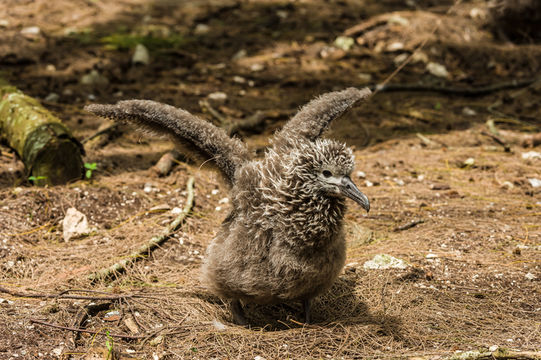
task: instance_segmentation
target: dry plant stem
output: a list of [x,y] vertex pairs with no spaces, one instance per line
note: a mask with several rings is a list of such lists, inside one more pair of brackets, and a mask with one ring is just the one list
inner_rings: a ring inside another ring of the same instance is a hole
[[123,299],[139,297],[145,297],[134,294],[121,295],[107,296],[93,296],[75,295],[63,294],[65,293],[58,294],[36,293],[30,293],[15,291],[0,286],[0,293],[5,293],[11,295],[15,297],[26,298],[39,298],[62,299],[85,300],[97,301],[101,300],[112,301],[117,301]]
[[497,128],[493,119],[488,119],[490,120],[487,120],[486,124],[491,134],[496,135],[494,136],[499,136],[500,134]]
[[125,270],[128,265],[147,255],[158,246],[164,243],[183,222],[186,217],[192,210],[194,199],[194,192],[193,188],[194,184],[194,177],[192,176],[188,179],[187,186],[187,200],[183,210],[175,220],[164,230],[162,234],[154,237],[149,241],[140,247],[126,258],[118,262],[107,268],[101,270],[90,275],[89,279],[94,282],[100,279],[106,279]]
[[495,141],[495,142],[504,147],[504,151],[506,152],[510,152],[510,147],[507,143],[497,136],[492,134],[487,133],[483,131],[480,133],[485,136],[489,137]]
[[[30,319],[30,322],[58,329],[68,330],[71,331],[88,333],[93,334],[106,336],[106,333],[102,331],[93,331],[84,329],[69,327],[62,326],[49,323],[36,319]],[[108,336],[120,338],[133,340],[138,339],[142,339],[147,337],[142,335],[138,336],[129,335],[125,334],[119,334],[109,333]]]
[[[83,307],[79,309],[72,324],[73,328],[81,328],[89,317],[89,316],[93,316],[100,311],[107,310],[111,307],[112,303],[111,301],[99,304],[92,302]],[[79,337],[80,332],[74,332],[70,340],[73,346],[75,346],[77,341]]]
[[416,226],[416,225],[426,222],[422,219],[417,219],[400,226],[397,227],[392,231],[397,232],[407,230]]
[[416,133],[416,136],[420,139],[428,146],[433,145],[437,145],[447,148],[447,145],[444,143],[434,140],[432,140],[428,138],[420,133]]
[[415,92],[435,92],[450,95],[456,95],[468,97],[481,96],[489,94],[498,91],[526,87],[539,80],[539,78],[528,78],[530,79],[515,80],[487,85],[478,87],[469,88],[438,86],[418,84],[389,84],[383,83],[369,87],[376,92],[396,92],[400,91]]
[[206,100],[200,100],[199,104],[203,110],[208,112],[219,121],[219,126],[223,126],[227,124],[228,123],[227,119],[211,106],[209,102]]
[[118,128],[118,124],[117,123],[113,123],[113,124],[103,129],[99,130],[93,134],[82,140],[81,143],[84,144],[93,139],[104,134],[107,134],[113,132]]
[[455,355],[451,356],[446,359],[451,360],[457,360],[461,359],[476,360],[518,360],[541,360],[541,352],[527,351],[522,352],[505,349],[499,349],[495,351],[485,351],[487,352],[476,351],[468,352],[467,357],[462,355],[464,355],[467,353],[459,353]]

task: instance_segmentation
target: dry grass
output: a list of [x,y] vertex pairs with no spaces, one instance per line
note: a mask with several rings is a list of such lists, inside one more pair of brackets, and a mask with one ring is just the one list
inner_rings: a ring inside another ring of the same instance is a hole
[[[152,179],[161,192],[142,195],[109,226],[84,239],[72,241],[69,246],[60,241],[57,226],[61,212],[34,223],[50,222],[52,227],[14,227],[10,232],[23,231],[24,236],[2,236],[9,250],[3,263],[1,285],[13,289],[54,293],[70,289],[89,289],[115,294],[143,294],[150,298],[135,298],[111,303],[108,311],[118,309],[123,317],[115,322],[103,321],[106,310],[93,315],[88,323],[74,325],[77,311],[91,302],[78,300],[9,298],[15,303],[1,306],[0,321],[7,323],[0,349],[17,352],[15,343],[24,343],[26,348],[47,353],[60,346],[64,352],[85,352],[105,342],[105,337],[82,335],[72,344],[73,333],[30,323],[34,317],[62,326],[83,326],[89,330],[134,335],[126,325],[126,318],[136,318],[140,334],[149,335],[147,342],[116,340],[114,348],[127,357],[126,349],[135,350],[136,358],[154,354],[185,358],[253,358],[258,355],[270,359],[293,358],[340,358],[385,357],[442,354],[463,350],[500,345],[526,350],[538,350],[540,346],[539,280],[531,281],[523,276],[529,272],[539,276],[540,232],[541,214],[526,184],[520,184],[510,190],[503,189],[499,182],[540,175],[536,167],[520,159],[520,149],[514,154],[484,151],[482,147],[454,146],[455,140],[475,137],[479,130],[473,129],[437,137],[452,146],[446,151],[422,148],[418,139],[386,143],[358,152],[359,167],[368,173],[368,179],[381,184],[364,190],[373,200],[374,210],[367,218],[354,205],[348,214],[348,266],[331,291],[317,299],[314,305],[314,325],[302,325],[300,304],[286,304],[278,306],[247,306],[247,313],[253,328],[247,329],[231,324],[228,305],[208,295],[197,281],[199,265],[206,246],[226,212],[214,209],[225,190],[213,195],[215,176],[203,170],[196,171],[196,210],[177,235],[147,259],[130,267],[110,283],[101,282],[90,288],[87,275],[116,261],[161,230],[172,217],[166,213],[144,214],[151,206],[166,199],[159,194],[171,191],[178,204],[183,202],[183,192],[175,192],[195,169],[181,168],[167,180]],[[86,199],[77,200],[77,184],[69,188],[26,191],[10,199],[9,191],[4,191],[4,203],[12,209],[25,209],[18,204],[40,203],[47,193],[45,207],[62,201],[79,207]],[[109,186],[102,186],[103,178],[85,186],[97,215],[123,201],[122,191],[113,197],[115,178],[109,179]],[[387,253],[404,259],[412,265],[406,270],[363,270],[362,263],[377,253]],[[121,179],[129,195],[141,188],[147,172],[141,171]],[[396,226],[421,217],[425,222],[405,231],[392,232]],[[477,167],[468,169],[455,165],[467,157],[475,157]],[[437,191],[429,189],[432,183],[448,183],[450,190]],[[159,344],[150,345],[157,335],[164,337]],[[394,178],[404,180],[405,186],[398,186]],[[425,258],[428,253],[435,253],[437,258]],[[94,218],[98,225],[105,219]]]
[[[0,286],[21,292],[94,296],[95,300],[0,295],[0,358],[91,358],[107,350],[105,332],[146,337],[136,340],[114,338],[114,349],[121,358],[200,359],[327,359],[431,357],[497,345],[520,350],[541,351],[541,191],[529,185],[528,178],[541,178],[540,161],[521,159],[522,147],[512,142],[510,154],[482,133],[487,116],[496,117],[498,127],[505,125],[518,139],[524,135],[517,130],[539,130],[539,86],[470,100],[430,94],[380,94],[336,123],[331,135],[364,149],[356,151],[357,169],[366,172],[367,179],[353,178],[371,199],[372,211],[368,217],[353,203],[346,217],[349,265],[331,290],[314,301],[314,325],[301,325],[301,305],[293,303],[276,306],[246,306],[251,329],[232,325],[228,304],[210,296],[198,283],[199,268],[205,249],[228,210],[219,200],[228,195],[213,173],[182,164],[167,177],[158,178],[148,170],[171,145],[165,141],[128,134],[103,148],[90,150],[87,159],[100,164],[93,181],[42,189],[22,185],[22,164],[4,147],[0,145]],[[46,33],[57,34],[59,24],[96,27],[100,32],[118,21],[135,26],[151,8],[153,19],[189,35],[200,18],[216,18],[216,31],[190,45],[195,56],[181,52],[173,57],[155,58],[149,68],[126,69],[127,53],[103,51],[100,45],[74,47],[74,39],[50,37],[50,52],[30,54],[47,62],[14,64],[13,82],[33,96],[45,97],[58,80],[59,94],[68,86],[75,94],[51,105],[82,139],[99,127],[96,119],[80,113],[89,92],[77,80],[97,63],[112,82],[109,88],[95,91],[96,102],[111,101],[111,94],[120,88],[126,97],[146,98],[176,104],[198,112],[197,101],[212,91],[225,91],[231,99],[220,109],[239,117],[255,110],[294,108],[319,91],[355,85],[359,72],[370,73],[376,83],[394,71],[397,52],[374,51],[401,40],[407,53],[425,40],[428,60],[444,64],[452,75],[446,81],[465,86],[527,76],[539,72],[539,44],[509,47],[492,41],[479,20],[468,17],[477,2],[466,2],[443,17],[448,8],[425,12],[400,12],[410,23],[409,31],[385,20],[360,35],[366,43],[341,56],[323,58],[321,54],[339,34],[359,21],[350,14],[372,15],[391,11],[396,2],[365,1],[361,10],[358,2],[302,1],[284,7],[281,1],[243,2],[237,8],[203,1],[176,7],[172,3],[125,0],[109,11],[85,0],[81,15],[71,23],[73,9],[66,1],[25,3],[13,1],[11,13],[0,13],[13,22],[0,37],[18,33],[20,26],[39,24]],[[111,281],[91,283],[87,276],[122,259],[162,230],[175,216],[169,211],[148,212],[157,205],[182,208],[186,199],[185,186],[189,175],[195,175],[195,207],[193,213],[169,241]],[[73,206],[86,214],[96,231],[89,236],[63,243],[60,223],[67,209]],[[405,270],[364,270],[363,263],[381,252],[403,259],[411,265]],[[435,83],[422,62],[412,62],[392,81]],[[245,61],[263,62],[266,69],[256,73],[230,59],[235,47],[249,49]],[[277,10],[291,13],[280,25],[277,43],[270,41],[273,29],[260,33],[254,17],[267,26],[277,21]],[[268,121],[267,133],[248,138],[251,147],[259,151],[278,124]],[[32,318],[67,327],[80,327],[100,334],[80,334],[32,323]],[[140,295],[112,301],[99,300],[100,292],[112,295]],[[48,62],[65,71],[53,78],[45,69]],[[425,221],[403,231],[392,230],[417,218]],[[103,304],[103,309],[83,318],[91,303]],[[219,45],[227,32],[233,44],[211,49],[207,44]],[[253,87],[232,80],[237,74],[255,82]],[[427,145],[414,135],[418,130],[434,142]],[[121,316],[108,322],[106,314],[117,309]],[[464,107],[476,110],[477,116],[465,116]],[[160,191],[143,192],[146,182]],[[474,158],[474,166],[464,166],[465,159]],[[46,21],[54,10],[57,22]],[[34,49],[20,48],[19,56]],[[33,42],[39,49],[46,40]],[[357,119],[367,128],[360,132]],[[439,18],[443,25],[433,31]]]

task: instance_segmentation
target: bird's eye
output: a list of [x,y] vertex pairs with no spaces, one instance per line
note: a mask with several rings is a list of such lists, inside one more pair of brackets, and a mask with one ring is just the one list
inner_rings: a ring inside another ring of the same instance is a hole
[[324,170],[322,173],[325,178],[328,178],[332,176],[332,173],[328,170]]

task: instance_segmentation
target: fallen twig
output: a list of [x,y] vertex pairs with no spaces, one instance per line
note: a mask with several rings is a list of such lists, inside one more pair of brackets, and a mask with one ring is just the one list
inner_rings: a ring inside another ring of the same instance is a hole
[[417,219],[397,227],[395,227],[393,231],[396,232],[407,230],[414,227],[419,224],[423,223],[426,221],[423,219]]
[[529,351],[518,351],[510,350],[503,348],[499,348],[494,351],[481,351],[477,350],[461,352],[458,352],[447,358],[447,360],[460,360],[464,359],[473,360],[515,360],[537,360],[541,359],[541,352]]
[[494,136],[499,136],[500,134],[497,128],[493,119],[490,119],[486,121],[486,124],[491,134],[496,135]]
[[418,84],[388,84],[384,83],[370,86],[370,90],[377,92],[400,92],[404,91],[413,92],[434,92],[451,95],[456,95],[469,97],[482,96],[498,91],[526,87],[541,79],[539,78],[530,78],[528,79],[514,80],[506,82],[491,84],[484,86],[466,88],[464,87],[442,86]]
[[183,222],[186,217],[192,210],[194,199],[194,192],[193,188],[194,182],[194,178],[193,176],[188,179],[187,186],[187,199],[184,208],[177,218],[163,231],[161,235],[154,236],[150,241],[141,246],[127,257],[107,268],[98,271],[90,275],[89,279],[94,282],[100,279],[106,279],[125,270],[128,265],[135,262],[148,254],[157,247],[165,242],[178,228]]
[[148,337],[145,335],[138,335],[118,334],[110,333],[106,334],[105,332],[101,331],[95,331],[78,328],[61,326],[36,319],[30,319],[30,322],[58,329],[66,330],[71,331],[81,332],[93,334],[120,338],[133,340],[138,339],[142,339]]
[[93,134],[82,140],[81,141],[82,144],[84,144],[91,140],[104,134],[108,134],[113,132],[117,130],[118,126],[118,124],[117,123],[113,123],[103,128],[101,128]]
[[205,111],[209,113],[218,120],[220,126],[223,126],[228,124],[228,120],[222,114],[212,107],[210,103],[206,100],[200,100],[199,103],[200,107]]
[[[0,286],[0,293],[5,293],[11,295],[15,297],[28,298],[38,298],[61,299],[86,300],[97,301],[103,300],[106,301],[116,301],[123,300],[131,298],[148,298],[144,295],[130,294],[110,295],[106,295],[106,293],[101,293],[104,295],[96,296],[74,295],[67,294],[66,292],[71,290],[68,290],[58,294],[38,293],[30,293],[11,290],[4,287]],[[75,291],[88,292],[93,292],[89,290],[72,290]]]
[[175,164],[179,163],[179,160],[184,158],[184,155],[177,150],[173,149],[162,156],[158,161],[151,169],[154,172],[161,177],[168,175],[171,171]]
[[[111,300],[106,302],[97,304],[94,301],[85,306],[80,308],[77,313],[73,322],[72,323],[73,328],[81,328],[89,317],[94,315],[101,311],[108,310],[112,304]],[[70,340],[74,347],[78,339],[80,332],[74,332],[72,337]]]
[[447,146],[445,143],[430,139],[420,133],[416,133],[416,136],[423,141],[424,144],[428,146],[433,145],[437,145],[447,148]]
[[485,136],[489,137],[495,141],[497,143],[502,146],[503,146],[505,152],[510,152],[510,146],[503,140],[499,137],[493,134],[488,133],[484,131],[481,131],[481,134]]

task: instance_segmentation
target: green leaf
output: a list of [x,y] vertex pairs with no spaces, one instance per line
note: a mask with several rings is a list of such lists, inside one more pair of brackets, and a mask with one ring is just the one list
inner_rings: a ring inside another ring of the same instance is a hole
[[97,168],[97,163],[85,163],[84,166],[86,169],[91,170],[96,170]]
[[86,170],[85,175],[86,178],[89,179],[91,178],[92,174],[92,170]]

